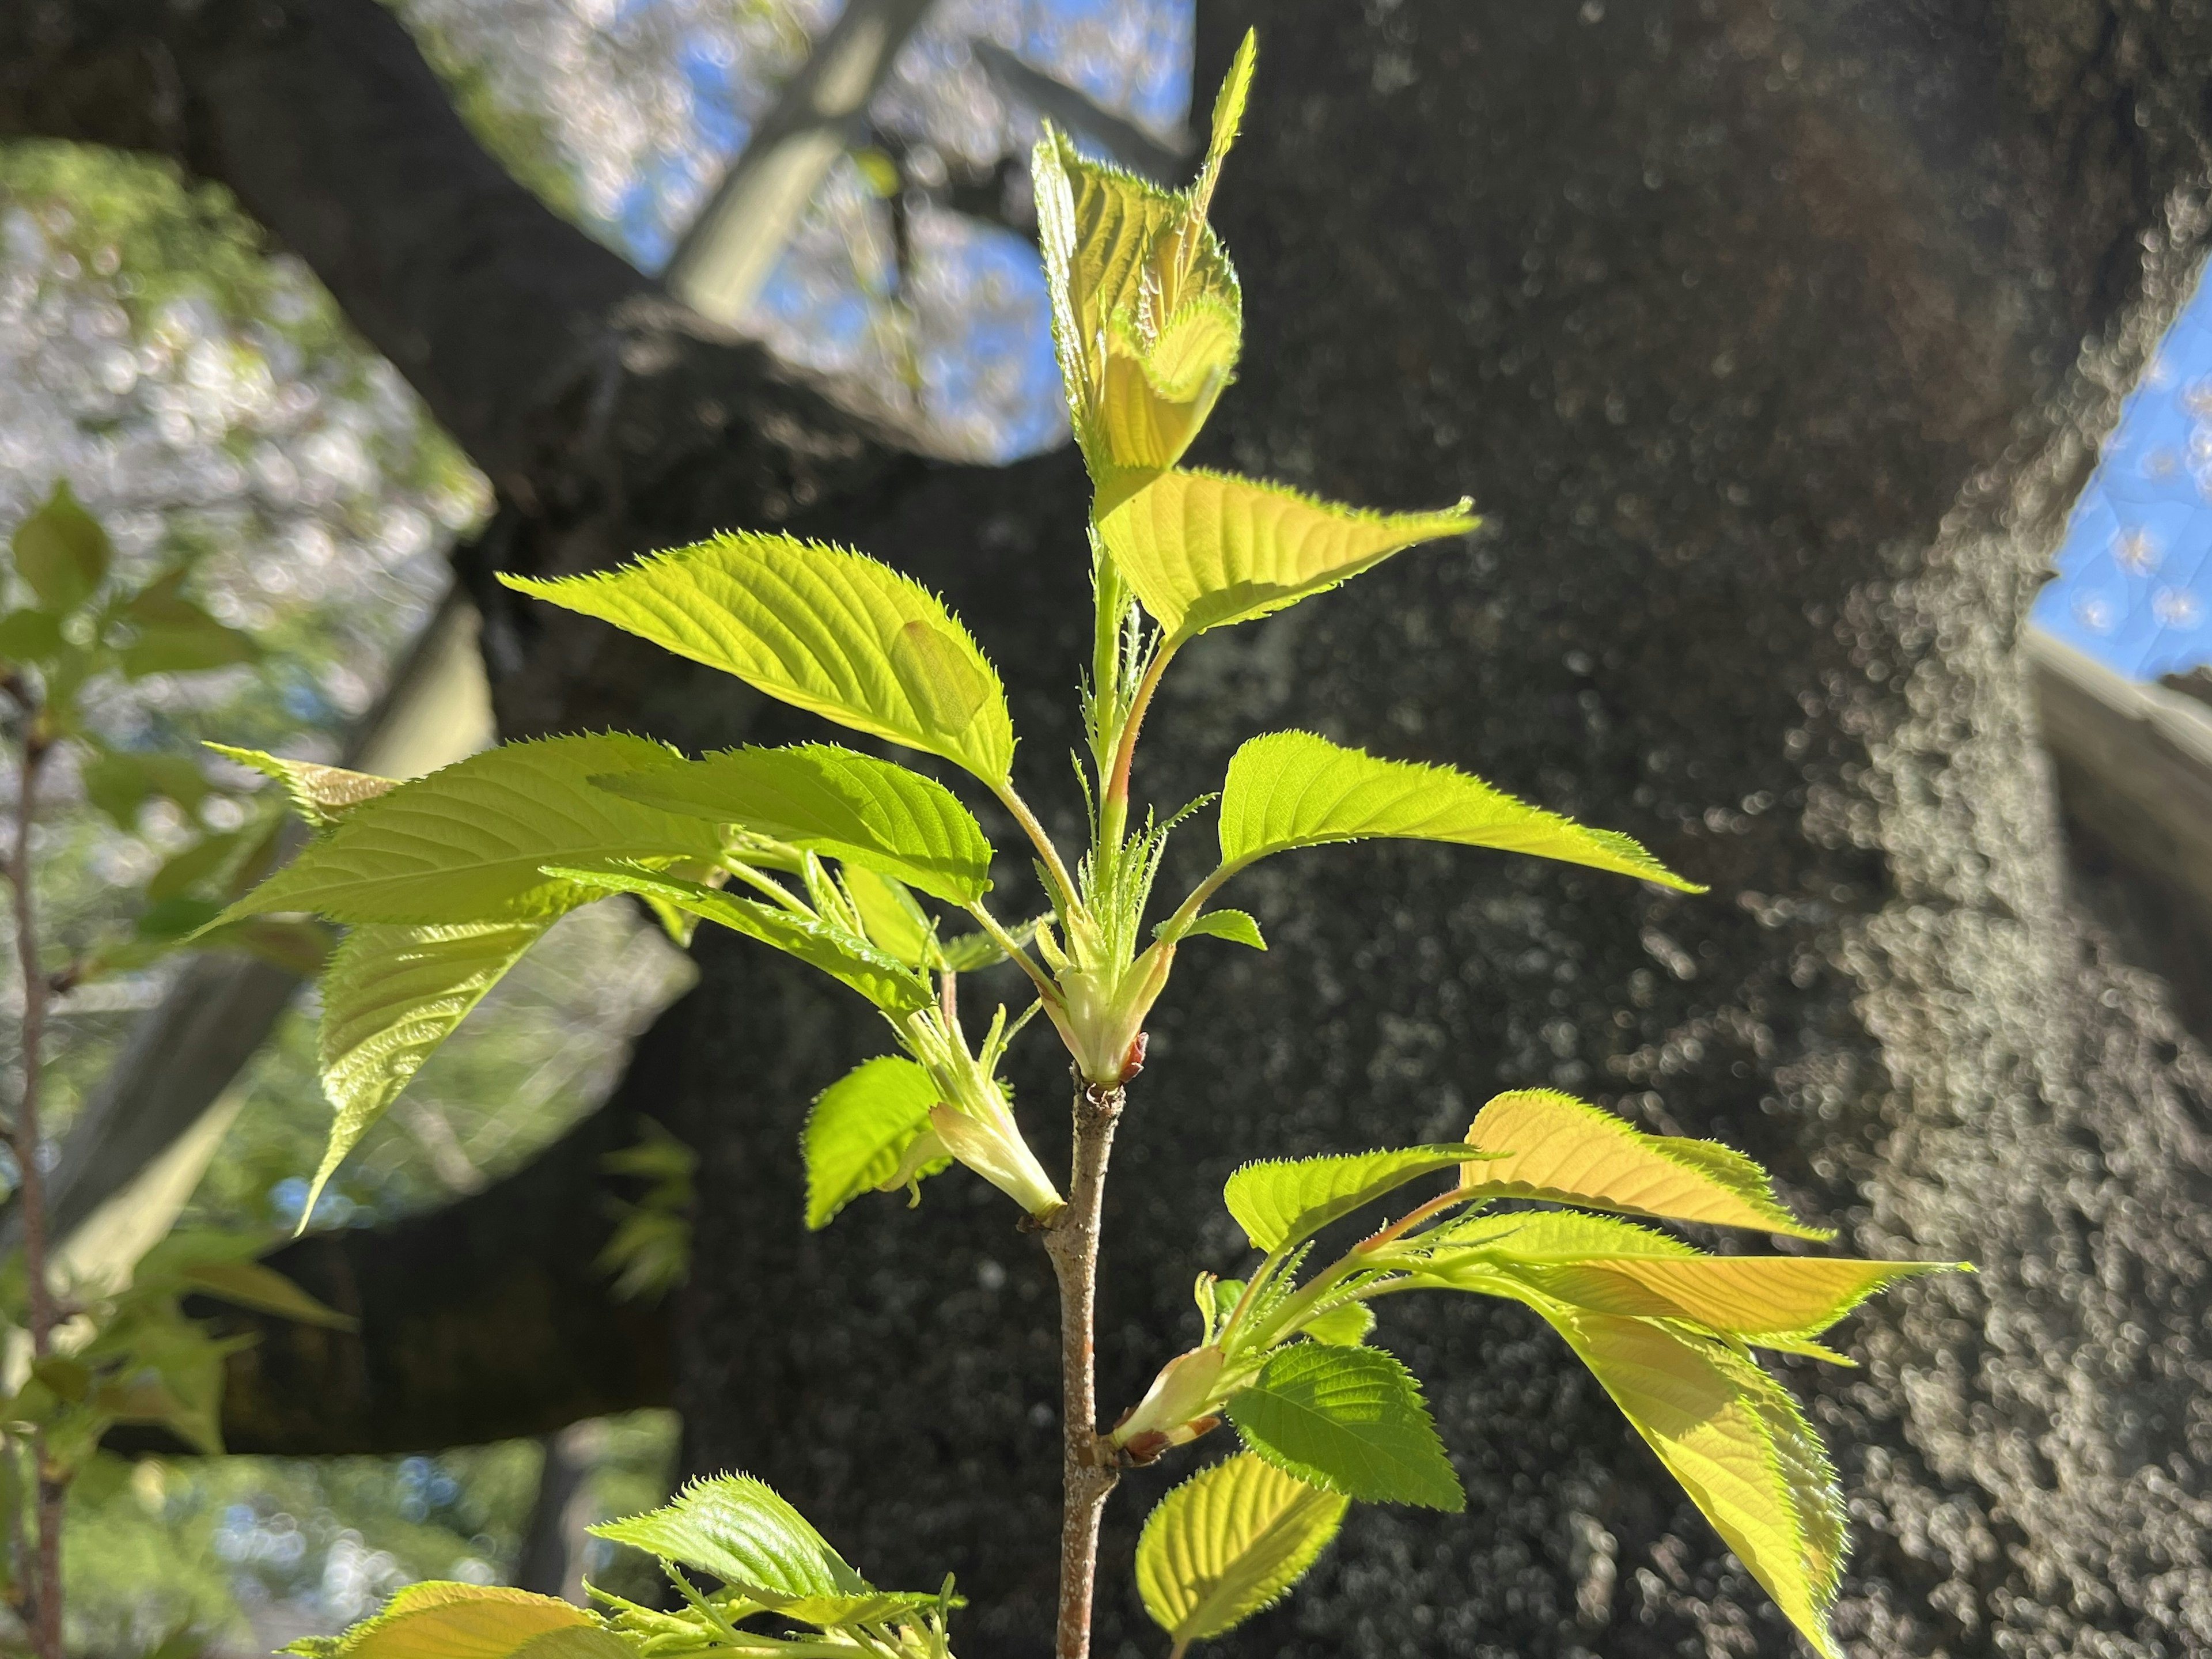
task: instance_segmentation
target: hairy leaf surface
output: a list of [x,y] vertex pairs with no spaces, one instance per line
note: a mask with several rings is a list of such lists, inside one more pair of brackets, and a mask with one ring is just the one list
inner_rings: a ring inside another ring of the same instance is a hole
[[1252,1450],[1301,1480],[1361,1501],[1400,1502],[1455,1512],[1464,1509],[1464,1493],[1444,1452],[1415,1378],[1394,1357],[1378,1349],[1301,1344],[1279,1351],[1253,1385],[1229,1399],[1224,1410]]
[[899,765],[830,744],[806,744],[781,748],[747,747],[711,755],[699,761],[593,779],[600,787],[653,808],[738,826],[759,836],[828,856],[859,861],[956,905],[973,902],[988,890],[991,848],[972,814],[942,785]]
[[1472,776],[1449,768],[1377,758],[1309,733],[1285,731],[1250,739],[1233,756],[1221,797],[1219,828],[1222,863],[1233,867],[1293,848],[1378,837],[1429,840],[1516,852],[1620,873],[1687,891],[1704,891],[1668,871],[1632,839],[1613,832],[1588,829],[1564,817],[1527,805]]
[[885,1182],[899,1169],[902,1154],[927,1125],[940,1094],[925,1067],[901,1056],[880,1056],[861,1064],[817,1097],[805,1126],[803,1145],[807,1172],[807,1226],[819,1231],[852,1199]]
[[1256,618],[1334,586],[1417,542],[1468,532],[1477,522],[1465,506],[1435,514],[1384,514],[1322,501],[1287,487],[1201,471],[1162,472],[1103,515],[1098,529],[1109,556],[1173,642],[1212,629]]
[[1212,909],[1198,917],[1182,933],[1182,938],[1212,936],[1265,951],[1267,947],[1256,920],[1247,912],[1231,908]]
[[1555,1301],[1595,1313],[1686,1322],[1753,1345],[1825,1354],[1811,1341],[1876,1291],[1903,1279],[1948,1269],[1948,1264],[1779,1256],[1646,1256],[1516,1264],[1515,1271],[1534,1288]]
[[744,1474],[726,1474],[690,1482],[671,1504],[649,1513],[592,1527],[593,1534],[715,1576],[750,1597],[778,1601],[866,1596],[873,1589],[798,1511],[765,1484]]
[[1630,1213],[1747,1228],[1817,1240],[1832,1238],[1832,1231],[1805,1226],[1780,1205],[1765,1170],[1749,1158],[1716,1142],[1647,1134],[1611,1113],[1556,1091],[1534,1090],[1504,1093],[1485,1105],[1468,1130],[1468,1143],[1505,1156],[1466,1170],[1467,1183],[1493,1195],[1536,1198]]
[[1376,1326],[1376,1316],[1365,1302],[1353,1301],[1341,1304],[1309,1319],[1298,1328],[1301,1333],[1313,1340],[1331,1346],[1351,1346],[1363,1345]]
[[1177,1644],[1219,1636],[1274,1602],[1305,1573],[1340,1528],[1350,1499],[1309,1485],[1252,1454],[1243,1453],[1205,1469],[1171,1491],[1147,1518],[1138,1547],[1136,1568],[1139,1591],[1148,1612]]
[[744,532],[724,535],[611,571],[549,580],[501,575],[506,585],[652,640],[668,650],[734,675],[771,696],[843,725],[951,759],[995,787],[1007,781],[1015,740],[1000,677],[964,628],[927,589],[884,564],[854,551],[780,534]]
[[593,896],[544,872],[550,865],[611,859],[717,860],[722,842],[713,826],[698,818],[657,811],[592,786],[594,775],[680,763],[662,745],[621,734],[592,734],[510,744],[477,755],[355,805],[292,861],[226,911],[222,921],[271,910],[306,910],[347,922],[432,924],[516,921],[555,916]]
[[351,930],[333,953],[320,985],[324,1006],[319,1034],[319,1065],[324,1089],[336,1113],[325,1155],[314,1176],[301,1220],[305,1226],[320,1192],[354,1146],[401,1094],[424,1062],[484,995],[544,933],[550,922],[535,921],[505,924],[479,923],[443,927],[361,926]]
[[888,1013],[897,1016],[932,1006],[935,997],[925,980],[896,958],[845,930],[775,906],[643,868],[611,863],[599,866],[548,866],[558,878],[586,891],[629,893],[660,902],[785,951],[854,989]]
[[1455,1144],[1248,1164],[1233,1172],[1224,1188],[1224,1200],[1256,1250],[1270,1251],[1304,1238],[1419,1176],[1465,1163],[1472,1149]]

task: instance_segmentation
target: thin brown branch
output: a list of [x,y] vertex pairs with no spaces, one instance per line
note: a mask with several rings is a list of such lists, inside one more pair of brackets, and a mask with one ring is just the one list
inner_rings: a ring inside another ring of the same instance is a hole
[[[41,767],[52,744],[42,708],[27,703],[21,741],[15,834],[8,866],[23,999],[21,1024],[21,1091],[11,1126],[11,1143],[18,1167],[30,1334],[34,1359],[48,1355],[56,1315],[47,1274],[47,1231],[43,1173],[40,1162],[43,1036],[48,988],[40,960],[33,877],[33,836]],[[60,1553],[64,1484],[47,1471],[43,1434],[33,1433],[31,1444],[34,1468],[36,1526],[31,1642],[39,1659],[62,1659]]]
[[1125,1097],[1122,1089],[1085,1085],[1079,1078],[1073,1104],[1074,1148],[1067,1205],[1054,1218],[1043,1237],[1059,1284],[1061,1309],[1064,1439],[1062,1557],[1054,1651],[1057,1659],[1088,1659],[1101,1516],[1120,1475],[1097,1430],[1094,1333],[1103,1188],[1114,1134]]

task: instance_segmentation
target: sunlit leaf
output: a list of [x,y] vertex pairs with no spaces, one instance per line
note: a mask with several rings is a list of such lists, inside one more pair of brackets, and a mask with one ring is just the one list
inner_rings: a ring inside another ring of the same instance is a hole
[[930,1111],[941,1095],[923,1066],[899,1056],[881,1056],[861,1064],[818,1096],[807,1121],[803,1142],[807,1176],[807,1226],[818,1231],[859,1194],[883,1186],[900,1167],[901,1155],[928,1123]]
[[1379,837],[1435,841],[1521,853],[1621,873],[1687,891],[1704,891],[1666,869],[1632,839],[1613,832],[1587,829],[1561,816],[1530,806],[1455,769],[1376,758],[1304,732],[1283,732],[1249,739],[1232,757],[1218,810],[1222,864],[1237,867],[1262,857],[1298,848]]
[[477,755],[354,805],[285,866],[225,913],[226,919],[260,912],[303,909],[341,921],[427,924],[519,921],[560,915],[585,898],[573,884],[544,874],[546,866],[600,860],[717,860],[723,846],[714,827],[701,819],[647,807],[591,785],[595,775],[681,763],[661,745],[621,734],[593,734],[510,744]]
[[1169,1493],[1147,1519],[1138,1546],[1136,1568],[1139,1588],[1148,1613],[1178,1644],[1219,1636],[1276,1601],[1306,1572],[1340,1526],[1350,1499],[1309,1485],[1247,1452],[1201,1471]]
[[1464,1493],[1442,1446],[1416,1380],[1394,1357],[1378,1349],[1300,1344],[1279,1351],[1253,1385],[1227,1400],[1226,1413],[1252,1450],[1301,1480],[1362,1501],[1406,1503],[1455,1512],[1464,1509]]
[[744,1474],[725,1474],[690,1482],[670,1504],[648,1513],[592,1527],[593,1534],[713,1575],[749,1596],[781,1601],[867,1595],[874,1591],[799,1513],[765,1484]]
[[359,1139],[402,1093],[427,1059],[550,925],[548,921],[507,923],[477,923],[445,927],[359,926],[337,948],[320,985],[323,1011],[319,1036],[319,1065],[324,1088],[335,1114],[326,1149],[301,1216],[304,1226],[324,1186]]
[[1100,518],[1099,534],[1113,562],[1174,642],[1217,627],[1259,617],[1334,586],[1407,547],[1437,538],[1465,534],[1477,524],[1467,504],[1434,514],[1385,514],[1322,501],[1287,487],[1206,471],[1168,471],[1153,477]]
[[1455,1144],[1250,1164],[1233,1172],[1224,1188],[1224,1201],[1257,1250],[1272,1251],[1305,1237],[1421,1176],[1462,1164],[1474,1149]]
[[282,785],[298,815],[314,828],[327,827],[361,803],[384,794],[398,786],[398,780],[315,763],[281,758],[259,750],[210,743],[204,745],[240,764],[265,775]]
[[933,965],[940,957],[929,919],[903,883],[855,862],[845,866],[841,878],[842,887],[860,920],[868,940],[909,967],[922,968]]
[[1250,948],[1264,951],[1267,947],[1256,920],[1247,912],[1237,908],[1224,908],[1209,911],[1197,918],[1182,934],[1182,938],[1209,936],[1246,945]]
[[338,1638],[311,1638],[278,1650],[308,1659],[635,1659],[632,1649],[586,1612],[564,1601],[503,1587],[432,1581],[406,1586],[395,1594],[380,1615],[355,1626]]
[[1841,1654],[1826,1623],[1845,1553],[1844,1515],[1833,1471],[1818,1437],[1788,1394],[1754,1365],[1721,1343],[1691,1337],[1649,1321],[1570,1309],[1531,1300],[1566,1340],[1740,1559],[1802,1633],[1826,1656]]
[[850,988],[894,1017],[932,1006],[935,996],[926,981],[900,961],[854,934],[775,906],[636,866],[610,864],[600,866],[548,866],[559,879],[580,890],[629,893],[661,902],[788,953]]
[[1008,778],[1015,740],[1000,677],[966,630],[933,592],[887,566],[856,552],[780,534],[742,532],[665,553],[617,569],[554,580],[501,576],[506,585],[639,635],[678,654],[736,676],[769,695],[858,730],[943,756],[997,787]]
[[1329,1346],[1351,1346],[1363,1345],[1376,1326],[1376,1316],[1364,1302],[1352,1301],[1340,1304],[1305,1321],[1297,1329],[1310,1339]]
[[1480,1110],[1468,1131],[1468,1143],[1504,1156],[1468,1169],[1463,1178],[1487,1195],[1535,1198],[1635,1214],[1746,1228],[1818,1240],[1832,1238],[1832,1231],[1805,1226],[1781,1206],[1764,1170],[1750,1158],[1716,1142],[1647,1134],[1611,1113],[1553,1091],[1516,1091],[1496,1097]]
[[830,857],[857,860],[956,905],[974,902],[988,890],[992,849],[971,813],[941,784],[891,763],[825,744],[779,748],[744,748],[714,754],[703,760],[594,779],[601,787],[654,808],[736,825],[759,836]]

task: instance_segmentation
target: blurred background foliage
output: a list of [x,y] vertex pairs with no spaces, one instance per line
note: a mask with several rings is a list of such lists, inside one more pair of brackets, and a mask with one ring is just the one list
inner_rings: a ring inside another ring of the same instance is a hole
[[[390,368],[356,339],[320,285],[215,188],[189,184],[165,163],[53,143],[0,145],[0,539],[64,479],[108,530],[126,580],[195,555],[194,596],[264,649],[253,664],[102,686],[90,718],[106,743],[131,755],[199,755],[204,738],[332,760],[447,586],[446,552],[489,515],[490,490]],[[1188,112],[1188,0],[938,0],[870,110],[872,137],[830,170],[745,325],[793,362],[890,389],[943,449],[1009,459],[1064,437],[1022,164],[1037,117],[997,87],[970,48],[993,41],[1172,144]],[[522,1443],[396,1459],[100,1458],[74,1497],[66,1554],[72,1646],[99,1654],[250,1653],[356,1619],[420,1577],[511,1577],[538,1496],[543,1448]],[[657,269],[759,117],[841,8],[836,0],[398,0],[397,7],[479,138],[552,208],[645,268]],[[605,1097],[635,1035],[686,983],[689,964],[636,916],[607,904],[564,921],[577,948],[535,951],[441,1053],[339,1174],[315,1224],[366,1225],[467,1193],[520,1164]],[[35,839],[50,951],[58,960],[128,933],[165,858],[198,835],[235,829],[245,811],[233,793],[103,813],[64,768]],[[302,998],[240,1082],[244,1103],[185,1216],[186,1225],[292,1225],[328,1124],[314,1073],[313,1001]],[[48,1133],[58,1140],[142,1012],[157,1004],[179,964],[171,958],[81,987],[54,1009]],[[665,1412],[571,1430],[562,1443],[587,1470],[567,1524],[649,1506],[665,1492],[678,1428]],[[617,1586],[628,1568],[593,1544],[581,1565]],[[252,776],[208,757],[205,775],[242,793]],[[17,1065],[13,1021],[0,1018],[0,1069]]]

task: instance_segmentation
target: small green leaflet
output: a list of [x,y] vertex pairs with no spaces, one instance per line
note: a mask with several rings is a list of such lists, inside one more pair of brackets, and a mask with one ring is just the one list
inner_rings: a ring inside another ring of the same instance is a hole
[[1647,1321],[1565,1309],[1529,1298],[1565,1339],[1734,1552],[1802,1634],[1828,1659],[1842,1654],[1827,1625],[1845,1552],[1845,1517],[1834,1474],[1818,1437],[1789,1395],[1753,1363],[1717,1341],[1701,1340]]
[[1363,1345],[1376,1326],[1376,1316],[1365,1302],[1351,1300],[1328,1309],[1303,1322],[1297,1331],[1315,1341],[1334,1346],[1354,1346]]
[[1765,1171],[1750,1158],[1717,1142],[1647,1134],[1611,1113],[1557,1091],[1534,1090],[1503,1093],[1484,1106],[1468,1131],[1468,1142],[1503,1156],[1466,1172],[1466,1181],[1488,1196],[1528,1197],[1655,1217],[1753,1229],[1820,1241],[1833,1238],[1832,1231],[1807,1227],[1782,1206]]
[[1254,1249],[1272,1252],[1304,1238],[1420,1176],[1461,1164],[1477,1154],[1473,1147],[1455,1144],[1293,1160],[1263,1162],[1245,1165],[1232,1174],[1224,1188],[1224,1202],[1246,1232]]
[[11,545],[15,572],[29,586],[46,611],[58,615],[70,611],[89,598],[104,580],[112,560],[112,549],[102,526],[77,501],[67,480],[58,482],[46,501],[16,526]]
[[1268,949],[1256,920],[1242,909],[1225,908],[1210,911],[1197,918],[1179,937],[1185,939],[1199,936],[1215,937],[1263,951]]
[[511,587],[623,628],[683,656],[736,676],[763,692],[843,725],[951,759],[997,788],[1008,780],[1015,739],[1000,676],[939,598],[890,567],[854,551],[778,534],[742,532],[663,553],[618,569],[551,580],[500,576]]
[[629,893],[663,902],[787,952],[852,988],[894,1018],[933,1006],[936,998],[925,981],[912,969],[866,941],[831,925],[766,903],[741,898],[723,890],[635,866],[611,863],[600,866],[548,866],[548,873],[579,890]]
[[141,1257],[132,1273],[132,1289],[139,1292],[167,1291],[204,1295],[240,1307],[328,1328],[353,1329],[357,1322],[327,1306],[282,1274],[252,1258],[265,1245],[256,1235],[173,1231]]
[[313,828],[326,828],[363,801],[382,795],[397,787],[400,781],[319,763],[281,758],[258,750],[208,742],[203,746],[278,781],[283,787],[297,814]]
[[303,910],[342,921],[432,924],[523,920],[556,915],[594,896],[544,873],[545,866],[611,859],[720,860],[723,845],[714,827],[701,819],[650,809],[591,786],[593,775],[681,763],[673,752],[645,739],[611,733],[508,744],[404,783],[355,806],[287,866],[224,913],[223,921],[265,911]]
[[1221,799],[1218,824],[1223,866],[1233,868],[1291,848],[1376,837],[1409,838],[1498,848],[1611,871],[1690,892],[1706,890],[1673,874],[1626,835],[1585,828],[1565,817],[1528,805],[1455,769],[1376,758],[1309,733],[1285,731],[1250,739],[1232,757]]
[[882,1185],[897,1170],[903,1151],[927,1125],[930,1110],[941,1095],[923,1066],[900,1056],[881,1056],[863,1063],[818,1096],[807,1121],[802,1142],[807,1175],[806,1225],[819,1231],[853,1198]]
[[865,1596],[874,1591],[799,1513],[765,1484],[744,1474],[726,1474],[690,1482],[670,1504],[649,1513],[590,1528],[592,1534],[640,1549],[657,1558],[711,1573],[745,1595],[769,1603],[806,1599]]
[[319,1036],[319,1066],[325,1091],[336,1113],[326,1148],[300,1218],[304,1230],[324,1187],[359,1139],[402,1093],[421,1066],[484,995],[546,931],[550,921],[501,924],[464,924],[447,927],[361,926],[352,929],[333,953],[320,984],[323,1010]]
[[336,1638],[309,1637],[278,1650],[306,1659],[635,1659],[634,1650],[586,1611],[561,1600],[502,1587],[434,1581],[407,1585],[394,1595],[381,1613]]
[[1252,1386],[1228,1399],[1225,1411],[1251,1450],[1299,1479],[1360,1501],[1406,1503],[1456,1513],[1464,1508],[1464,1492],[1443,1449],[1416,1380],[1395,1358],[1378,1349],[1305,1344],[1279,1350]]
[[943,785],[896,764],[833,745],[806,744],[781,748],[744,748],[713,754],[700,761],[593,780],[600,787],[656,809],[737,825],[755,835],[831,857],[860,862],[956,905],[972,903],[988,890],[992,849],[971,813]]
[[1308,1485],[1250,1453],[1241,1454],[1199,1473],[1169,1493],[1147,1520],[1138,1547],[1136,1567],[1139,1591],[1149,1613],[1178,1646],[1221,1635],[1280,1598],[1307,1571],[1337,1532],[1351,1500]]
[[858,916],[869,941],[910,968],[934,966],[941,958],[930,920],[902,883],[854,862],[845,866],[841,874],[841,889]]
[[1097,529],[1110,557],[1167,635],[1169,648],[1211,629],[1257,618],[1334,586],[1417,542],[1468,533],[1479,523],[1464,501],[1455,508],[1427,514],[1385,514],[1322,501],[1287,487],[1204,471],[1161,472],[1103,515]]

